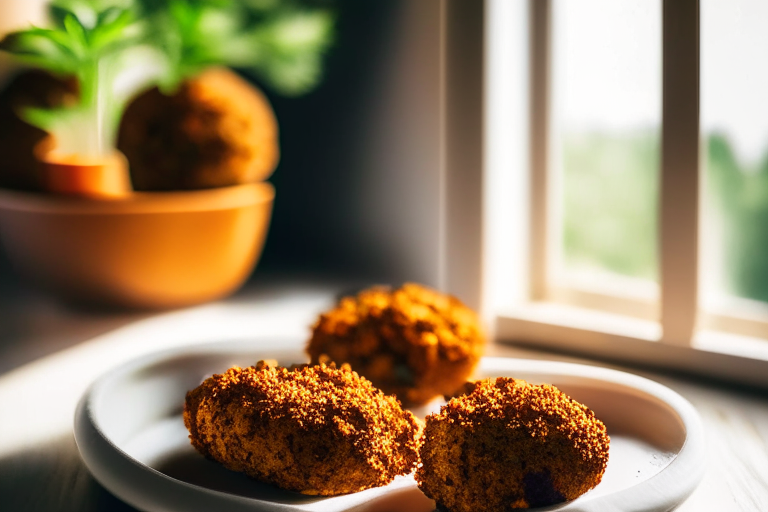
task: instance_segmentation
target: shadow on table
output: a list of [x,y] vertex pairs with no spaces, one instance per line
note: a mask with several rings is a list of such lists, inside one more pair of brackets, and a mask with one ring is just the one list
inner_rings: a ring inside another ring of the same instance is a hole
[[[0,455],[0,511],[14,512],[137,512],[137,510],[112,495],[91,476],[81,459],[73,437],[67,435],[38,446],[6,455]],[[216,465],[215,469],[228,474],[227,478],[204,482],[206,487],[251,497],[256,493],[258,498],[279,503],[306,506],[323,498],[292,493],[252,481],[243,475],[234,474]],[[352,505],[352,509],[363,508],[368,512],[390,512],[394,510],[431,510],[430,501],[414,488],[404,488],[383,496],[377,497],[370,502]],[[197,464],[213,464],[199,456],[168,459],[163,466],[164,472],[175,478],[195,484],[200,472],[195,470]],[[201,473],[211,475],[209,470]]]
[[117,329],[123,326],[149,316],[148,312],[128,311],[111,311],[77,308],[58,302],[50,298],[28,291],[14,290],[12,295],[0,296],[0,375],[33,361]]
[[119,500],[103,488],[90,474],[80,458],[74,439],[69,435],[28,450],[23,450],[7,455],[0,455],[0,510],[14,512],[137,512],[134,508]]

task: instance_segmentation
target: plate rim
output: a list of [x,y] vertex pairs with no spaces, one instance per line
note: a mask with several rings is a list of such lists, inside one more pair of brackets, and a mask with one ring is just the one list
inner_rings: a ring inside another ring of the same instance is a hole
[[[76,443],[82,459],[95,479],[111,492],[131,505],[148,510],[204,510],[206,500],[221,506],[225,503],[235,511],[257,510],[266,506],[273,510],[295,511],[302,508],[298,505],[283,504],[206,488],[171,477],[139,461],[126,452],[103,432],[93,410],[93,402],[100,391],[115,379],[141,368],[179,357],[196,355],[270,351],[296,355],[303,353],[293,337],[283,336],[203,343],[161,350],[131,359],[105,372],[89,386],[79,401],[75,412],[74,431]],[[668,387],[645,377],[610,368],[570,362],[491,356],[484,356],[477,367],[480,373],[522,372],[543,375],[560,375],[622,385],[642,392],[670,406],[680,419],[685,430],[685,440],[669,464],[652,477],[627,488],[592,498],[588,494],[571,502],[535,510],[582,511],[668,511],[680,504],[693,492],[703,477],[706,459],[703,425],[696,409],[682,396]],[[124,478],[116,475],[120,471],[108,469],[109,463],[116,463],[136,476],[144,472],[168,489],[143,493],[134,491],[137,486],[125,485]],[[175,496],[196,496],[193,504],[199,508],[163,506],[161,494],[170,490]],[[282,347],[278,341],[293,341]],[[675,480],[675,486],[666,485],[669,480]]]

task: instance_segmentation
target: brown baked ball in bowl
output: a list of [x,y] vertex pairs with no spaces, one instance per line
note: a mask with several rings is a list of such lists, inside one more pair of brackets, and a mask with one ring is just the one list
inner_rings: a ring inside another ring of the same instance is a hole
[[275,169],[279,158],[278,126],[272,107],[262,92],[229,69],[223,68],[212,68],[184,81],[175,93],[167,95],[154,88],[137,97],[126,109],[119,132],[117,146],[130,162],[131,180],[135,190],[144,191],[182,190],[221,187],[266,180]]
[[0,241],[14,266],[40,287],[68,300],[106,306],[151,309],[178,307],[220,298],[233,292],[247,279],[261,252],[270,221],[275,188],[270,183],[259,183],[273,171],[278,159],[277,123],[267,99],[256,89],[229,70],[214,68],[184,82],[173,96],[164,96],[155,88],[131,103],[121,125],[120,149],[124,149],[136,193],[132,193],[126,179],[118,194],[85,194],[55,185],[54,172],[76,170],[79,174],[61,181],[67,185],[85,183],[101,185],[95,174],[107,166],[90,163],[88,155],[63,155],[62,160],[48,160],[43,148],[46,134],[19,119],[18,110],[27,106],[65,106],[77,98],[76,89],[43,73],[23,72],[0,96],[0,133],[8,135],[0,147],[7,149],[6,161],[0,164]]

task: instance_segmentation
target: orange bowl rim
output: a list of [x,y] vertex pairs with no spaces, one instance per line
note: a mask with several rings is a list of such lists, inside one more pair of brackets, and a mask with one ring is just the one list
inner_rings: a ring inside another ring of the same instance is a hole
[[218,188],[186,191],[151,192],[136,192],[124,197],[109,199],[93,199],[9,190],[0,188],[0,211],[12,211],[45,214],[120,215],[189,212],[227,210],[272,202],[275,194],[274,186],[266,181]]

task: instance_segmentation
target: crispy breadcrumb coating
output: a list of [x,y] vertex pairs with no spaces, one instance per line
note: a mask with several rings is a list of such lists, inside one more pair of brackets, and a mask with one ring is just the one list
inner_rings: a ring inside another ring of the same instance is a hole
[[550,385],[532,385],[524,381],[501,377],[494,380],[480,381],[466,389],[468,394],[451,399],[437,414],[427,416],[423,444],[420,450],[421,464],[416,473],[416,479],[421,490],[442,508],[455,512],[496,512],[502,510],[545,506],[577,498],[600,482],[608,461],[609,438],[605,426],[589,409]]
[[408,405],[424,404],[436,396],[450,394],[468,378],[482,355],[484,339],[477,315],[455,298],[416,284],[409,283],[393,291],[384,287],[375,287],[361,292],[355,297],[344,297],[335,308],[320,316],[314,328],[307,350],[312,362],[331,361],[349,364],[387,394],[394,394]]
[[256,479],[285,489],[312,495],[341,495],[388,484],[396,476],[410,473],[417,464],[417,423],[412,414],[403,410],[395,398],[386,396],[347,366],[324,365],[281,368],[260,361],[256,366],[245,368],[235,367],[207,379],[197,388],[186,393],[184,420],[194,447],[205,456],[221,463],[230,470],[242,472]]

